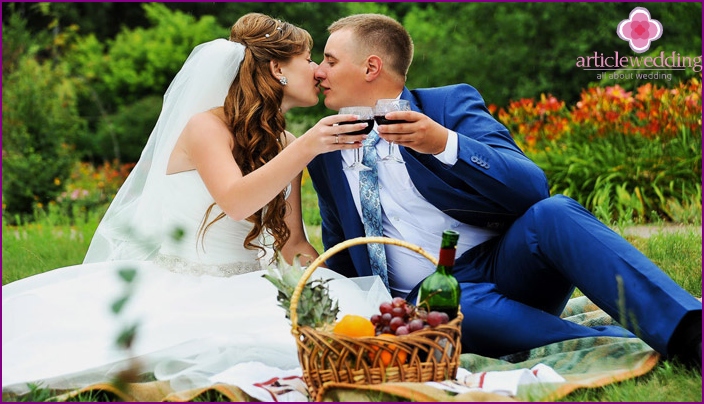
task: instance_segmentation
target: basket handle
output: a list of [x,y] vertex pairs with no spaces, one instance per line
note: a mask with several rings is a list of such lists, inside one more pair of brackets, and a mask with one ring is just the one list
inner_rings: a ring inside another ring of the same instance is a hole
[[298,338],[298,323],[297,306],[304,287],[312,273],[323,263],[329,258],[340,251],[356,245],[372,243],[387,244],[401,246],[416,252],[420,254],[427,259],[434,265],[437,265],[437,259],[418,246],[404,241],[387,237],[359,237],[344,241],[330,248],[322,254],[309,265],[301,277],[292,295],[290,305],[290,314],[292,326],[291,333]]

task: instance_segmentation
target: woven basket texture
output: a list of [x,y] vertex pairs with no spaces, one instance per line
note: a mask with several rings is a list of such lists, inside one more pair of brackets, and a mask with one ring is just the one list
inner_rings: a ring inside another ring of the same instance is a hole
[[455,378],[461,351],[461,324],[463,317],[461,311],[454,320],[446,324],[413,332],[403,336],[350,337],[297,324],[297,305],[304,286],[315,269],[336,253],[352,246],[370,243],[377,243],[398,245],[419,253],[436,265],[437,260],[419,247],[401,240],[384,237],[361,237],[344,241],[326,251],[307,268],[294,291],[291,301],[291,309],[292,333],[296,339],[298,354],[304,376],[311,398],[319,402],[327,385],[341,383],[360,385],[377,384],[391,382],[416,382],[439,381]]

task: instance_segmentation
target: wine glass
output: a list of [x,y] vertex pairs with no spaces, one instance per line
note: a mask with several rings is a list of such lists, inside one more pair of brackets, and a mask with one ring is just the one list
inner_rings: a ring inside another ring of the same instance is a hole
[[[411,111],[409,100],[395,99],[378,99],[374,108],[374,118],[379,125],[386,124],[395,124],[408,122],[404,120],[389,120],[385,118],[385,115],[390,112],[399,111]],[[388,155],[378,161],[386,163],[392,163],[405,164],[403,160],[395,156],[394,151],[394,142],[389,142],[389,150]]]
[[[353,121],[340,122],[339,125],[352,124],[367,122],[368,126],[360,130],[346,133],[348,135],[352,135],[369,134],[373,128],[374,124],[374,112],[373,108],[364,106],[353,106],[349,107],[343,107],[339,109],[338,114],[348,114],[357,115],[360,119]],[[360,161],[360,150],[363,148],[358,148],[354,150],[354,161],[351,165],[344,167],[344,170],[361,171],[372,170]]]

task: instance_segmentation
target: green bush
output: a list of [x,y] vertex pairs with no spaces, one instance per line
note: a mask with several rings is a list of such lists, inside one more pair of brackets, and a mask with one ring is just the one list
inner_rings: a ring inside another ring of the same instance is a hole
[[649,222],[666,221],[690,223],[701,223],[701,171],[696,169],[701,166],[701,137],[694,136],[684,128],[680,135],[671,140],[649,139],[638,136],[623,136],[617,135],[607,138],[595,138],[588,141],[575,136],[560,140],[553,140],[544,152],[531,155],[548,175],[552,193],[562,193],[577,200],[606,223],[621,222]]
[[75,67],[74,74],[85,79],[92,91],[91,98],[98,102],[106,112],[116,111],[117,106],[130,104],[148,95],[161,95],[180,68],[193,48],[198,44],[218,38],[227,38],[230,30],[219,25],[213,16],[204,16],[198,19],[178,11],[170,11],[165,5],[158,3],[146,3],[143,5],[147,18],[154,25],[146,28],[123,29],[115,38],[103,44],[92,34],[80,39],[71,53],[67,57]]
[[629,93],[619,86],[605,87],[593,87],[583,90],[580,100],[571,108],[554,97],[543,95],[540,100],[521,99],[498,111],[498,117],[510,130],[515,140],[536,163],[546,172],[552,193],[562,193],[577,200],[605,222],[632,222],[668,221],[690,223],[701,223],[702,132],[701,127],[701,80],[696,77],[671,88],[665,88],[648,83]]
[[[570,103],[575,102],[579,97],[580,90],[597,80],[595,75],[576,67],[577,58],[592,55],[596,52],[606,54],[618,51],[620,55],[633,55],[626,41],[621,40],[616,33],[617,23],[628,17],[635,5],[628,2],[433,2],[419,3],[401,20],[414,38],[415,54],[409,73],[409,87],[435,86],[458,82],[466,82],[476,87],[488,103],[504,106],[511,100],[527,97],[535,97],[542,93],[550,93]],[[679,2],[651,2],[646,5],[653,18],[661,22],[665,33],[655,44],[670,51],[675,50],[683,55],[701,55],[702,37],[702,19],[691,17],[701,15],[702,4]],[[688,78],[690,73],[681,71],[671,71],[674,82]]]
[[119,107],[117,112],[101,119],[98,123],[94,134],[77,140],[76,147],[81,153],[83,161],[92,161],[98,164],[104,161],[136,162],[139,158],[149,136],[155,125],[161,109],[163,97],[148,96],[130,105]]
[[98,166],[85,162],[81,162],[74,165],[70,176],[67,180],[65,190],[55,200],[50,202],[44,209],[35,209],[34,218],[50,217],[52,222],[59,223],[59,218],[67,223],[74,223],[98,212],[104,212],[117,193],[135,164],[134,163],[122,164],[115,162],[105,162]]
[[35,52],[39,48],[45,46],[51,42],[48,36],[48,32],[32,33],[27,26],[27,22],[20,13],[16,12],[15,9],[18,3],[7,3],[10,12],[3,16],[2,29],[2,73],[4,77],[16,69],[19,62],[22,56],[30,52]]
[[82,153],[82,157],[97,163],[117,158],[124,162],[136,161],[157,119],[164,91],[196,45],[218,38],[226,38],[230,35],[228,29],[219,25],[213,16],[204,16],[199,19],[178,11],[171,11],[162,4],[146,2],[143,6],[146,15],[152,26],[145,28],[124,29],[113,39],[103,43],[92,34],[78,39],[66,59],[73,68],[72,74],[82,81],[80,107],[81,115],[87,117],[91,132],[96,134],[76,141],[77,147]]
[[3,78],[2,96],[3,118],[3,212],[11,215],[31,213],[37,204],[46,204],[53,199],[63,190],[64,184],[75,158],[71,154],[70,140],[84,130],[84,120],[77,114],[75,84],[68,78],[66,65],[49,62],[40,64],[31,55],[20,59],[15,70]]

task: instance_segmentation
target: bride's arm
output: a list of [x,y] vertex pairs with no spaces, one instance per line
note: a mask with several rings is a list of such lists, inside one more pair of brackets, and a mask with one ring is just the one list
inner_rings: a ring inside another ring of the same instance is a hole
[[304,223],[302,218],[301,187],[301,182],[302,174],[299,173],[291,183],[291,190],[287,200],[287,211],[285,219],[287,225],[290,231],[290,238],[281,250],[281,254],[287,263],[292,264],[295,256],[300,254],[299,261],[302,266],[306,266],[312,262],[319,254],[309,242],[304,229]]
[[[198,172],[218,206],[230,217],[235,220],[244,220],[263,207],[289,184],[317,154],[356,147],[350,144],[334,143],[335,135],[339,130],[331,125],[342,121],[355,119],[350,115],[332,115],[324,118],[302,136],[287,146],[280,154],[258,169],[244,176],[232,156],[232,137],[224,122],[211,113],[201,113],[190,119],[182,135],[183,139],[176,147],[182,147],[190,162]],[[365,124],[349,125],[350,131],[361,129]],[[348,141],[364,139],[360,136],[348,136]]]

